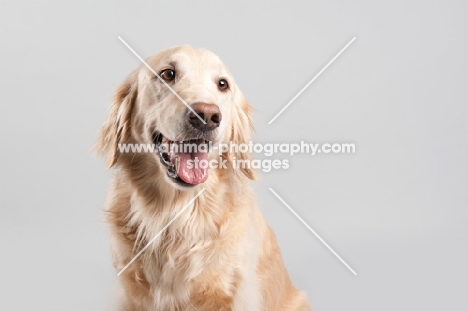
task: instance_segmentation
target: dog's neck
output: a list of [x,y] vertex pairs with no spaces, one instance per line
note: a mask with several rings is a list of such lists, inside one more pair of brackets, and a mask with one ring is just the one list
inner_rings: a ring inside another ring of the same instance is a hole
[[[155,231],[171,221],[173,217],[185,207],[187,211],[185,214],[200,218],[205,225],[202,227],[192,228],[191,237],[206,237],[206,234],[215,234],[219,227],[229,201],[240,201],[245,195],[245,189],[242,185],[248,182],[247,178],[237,172],[229,172],[224,169],[210,169],[208,180],[202,184],[182,190],[172,185],[170,180],[165,175],[165,169],[152,154],[127,154],[122,159],[119,172],[121,180],[131,183],[130,205],[128,212],[128,218],[131,225],[136,226],[138,231],[156,233]],[[187,224],[182,221],[174,221],[173,227],[180,226],[179,230],[185,231],[182,227]],[[191,203],[192,199],[204,189],[203,193]],[[187,216],[180,216],[181,220],[187,220]]]

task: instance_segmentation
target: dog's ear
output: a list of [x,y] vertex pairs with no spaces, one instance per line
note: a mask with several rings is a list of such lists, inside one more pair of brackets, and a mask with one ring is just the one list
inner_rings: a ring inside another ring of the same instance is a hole
[[[239,90],[237,88],[236,92],[232,114],[232,121],[230,137],[231,142],[238,145],[244,144],[248,144],[252,138],[253,126],[251,116],[252,112],[252,108]],[[229,156],[230,160],[234,156],[236,161],[242,160],[247,165],[240,165],[239,169],[244,175],[250,179],[255,180],[256,176],[255,170],[251,166],[253,158],[251,153],[247,152],[242,152],[239,151]]]
[[108,168],[112,167],[117,161],[119,154],[118,144],[129,139],[131,135],[131,118],[132,112],[138,92],[137,89],[137,81],[136,74],[132,73],[118,88],[116,92],[114,101],[110,109],[108,118],[103,125],[98,138],[94,147],[95,151],[100,155],[107,157],[107,164]]

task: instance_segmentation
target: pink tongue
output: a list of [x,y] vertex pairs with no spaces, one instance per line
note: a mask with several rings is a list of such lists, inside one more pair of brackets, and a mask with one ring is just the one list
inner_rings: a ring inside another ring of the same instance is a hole
[[171,161],[174,165],[178,158],[179,164],[177,173],[180,178],[185,182],[191,184],[198,184],[202,183],[206,181],[208,177],[208,170],[207,168],[208,164],[207,160],[208,156],[206,152],[180,153],[178,152],[171,156]]

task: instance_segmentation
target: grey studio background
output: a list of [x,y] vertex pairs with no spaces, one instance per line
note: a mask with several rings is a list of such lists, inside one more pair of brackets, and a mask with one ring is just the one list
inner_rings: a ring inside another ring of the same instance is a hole
[[[468,242],[467,181],[467,64],[468,42],[466,1],[322,1],[188,2],[173,1],[117,2],[1,1],[0,6],[0,87],[1,91],[0,216],[0,310],[107,310],[117,276],[110,263],[107,229],[102,220],[102,210],[112,174],[105,170],[104,160],[92,157],[90,149],[106,116],[114,89],[140,62],[116,37],[121,36],[144,58],[168,47],[185,43],[213,50],[226,62],[255,111],[256,142],[353,142],[357,145],[356,154],[276,156],[290,159],[290,169],[264,173],[261,180],[254,183],[259,204],[276,234],[294,284],[307,292],[316,310],[380,310],[467,310]],[[283,198],[359,273],[355,277],[273,196],[267,188],[271,187]],[[270,126],[268,122],[355,35],[355,42]]]

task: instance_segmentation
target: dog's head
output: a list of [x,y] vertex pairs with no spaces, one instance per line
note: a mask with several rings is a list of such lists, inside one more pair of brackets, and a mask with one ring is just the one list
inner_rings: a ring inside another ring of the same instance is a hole
[[[96,146],[99,153],[107,155],[109,168],[119,164],[123,144],[139,145],[140,151],[135,149],[129,152],[148,152],[140,149],[143,145],[156,147],[150,158],[145,157],[146,165],[158,165],[158,172],[164,171],[166,180],[177,187],[187,187],[203,183],[209,178],[209,171],[206,166],[196,164],[216,158],[216,153],[207,146],[214,144],[231,142],[237,144],[247,143],[250,139],[252,127],[250,116],[250,108],[227,68],[217,56],[208,50],[195,48],[188,46],[179,46],[164,51],[148,59],[147,62],[152,70],[143,65],[134,71],[118,89],[109,116],[102,129]],[[232,158],[247,159],[250,155],[243,153],[235,153],[225,152],[222,156],[230,165]],[[252,179],[253,173],[250,168],[246,167],[240,170],[246,176]]]

